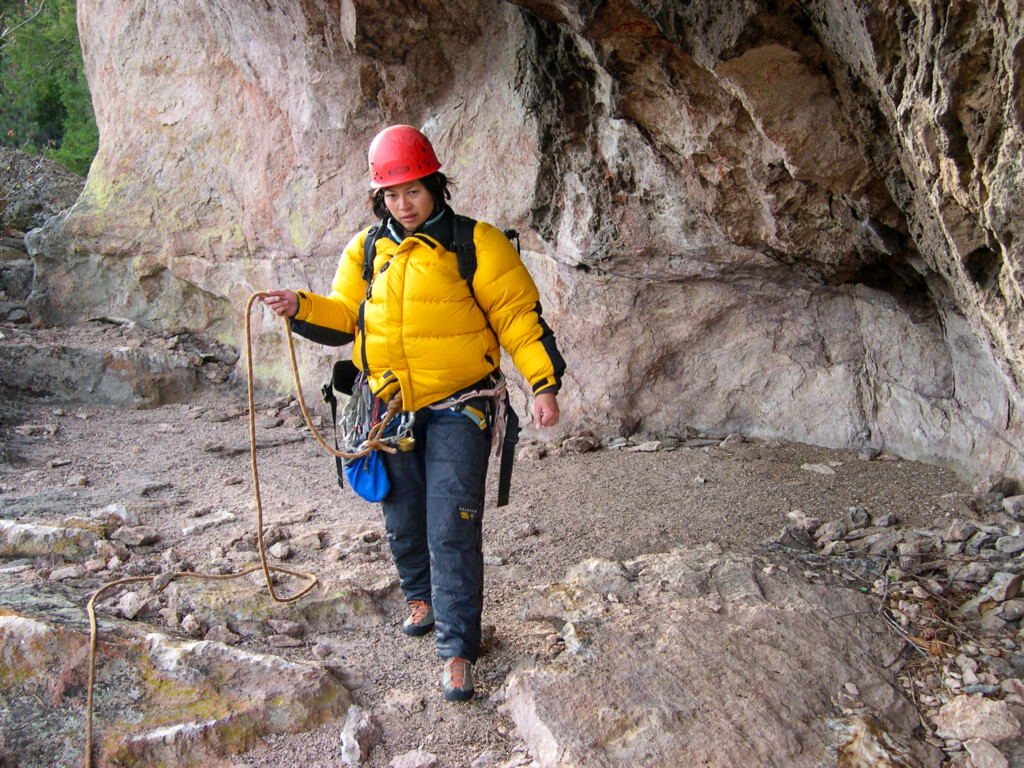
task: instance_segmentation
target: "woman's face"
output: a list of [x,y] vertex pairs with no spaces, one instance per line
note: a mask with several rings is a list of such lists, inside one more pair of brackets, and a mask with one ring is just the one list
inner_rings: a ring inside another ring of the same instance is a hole
[[385,205],[395,220],[409,232],[417,230],[430,216],[434,207],[434,199],[419,179],[414,181],[397,185],[384,189],[384,199]]

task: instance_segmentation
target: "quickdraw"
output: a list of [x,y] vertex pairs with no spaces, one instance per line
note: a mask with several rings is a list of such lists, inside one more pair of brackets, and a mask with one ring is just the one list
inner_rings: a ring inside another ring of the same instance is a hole
[[[415,443],[413,429],[415,425],[415,413],[400,411],[401,393],[397,393],[387,405],[385,412],[381,414],[383,403],[370,388],[364,373],[360,372],[353,386],[352,394],[342,410],[339,418],[340,428],[343,436],[344,452],[354,457],[363,455],[371,450],[382,450],[391,453],[413,449]],[[397,414],[397,427],[392,431],[390,427]]]

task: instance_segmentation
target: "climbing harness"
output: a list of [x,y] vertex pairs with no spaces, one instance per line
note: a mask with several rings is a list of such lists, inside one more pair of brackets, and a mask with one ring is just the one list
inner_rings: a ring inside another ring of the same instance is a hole
[[[497,503],[498,507],[507,505],[510,492],[512,468],[515,448],[518,442],[520,429],[518,417],[514,409],[509,404],[506,381],[499,369],[491,374],[492,386],[472,389],[457,394],[445,400],[428,406],[432,411],[451,410],[474,419],[483,430],[489,425],[493,426],[491,444],[501,461],[499,469]],[[467,403],[478,398],[489,398],[491,414],[482,413]]]
[[[267,561],[264,539],[263,512],[256,458],[255,408],[250,314],[253,303],[268,293],[256,292],[249,298],[245,312],[245,327],[251,467],[256,507],[258,552],[261,564],[228,574],[207,574],[190,571],[175,571],[157,591],[161,591],[172,581],[182,578],[193,578],[207,580],[224,580],[241,578],[262,569],[271,598],[277,603],[290,603],[308,594],[318,583],[317,576],[271,565]],[[381,436],[401,409],[400,393],[388,402],[385,414],[367,432],[364,439],[351,451],[340,451],[329,447],[312,423],[304,400],[289,319],[284,317],[286,335],[297,396],[305,423],[319,444],[332,455],[342,459],[355,459],[377,449],[392,453],[399,449],[392,444],[401,441]],[[107,591],[127,584],[154,580],[151,575],[124,578],[104,585],[92,593],[86,607],[90,630],[86,714],[86,740],[84,768],[92,768],[95,671],[98,640],[98,624],[95,611],[96,601]],[[273,573],[307,579],[308,583],[298,593],[285,597],[278,595],[273,586]]]

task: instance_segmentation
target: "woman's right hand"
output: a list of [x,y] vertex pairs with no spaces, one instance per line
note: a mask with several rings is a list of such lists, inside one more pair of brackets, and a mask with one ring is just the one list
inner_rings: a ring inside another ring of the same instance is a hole
[[279,289],[275,290],[267,291],[265,296],[261,297],[261,301],[279,316],[294,317],[298,311],[299,301],[298,295],[293,291],[286,289]]

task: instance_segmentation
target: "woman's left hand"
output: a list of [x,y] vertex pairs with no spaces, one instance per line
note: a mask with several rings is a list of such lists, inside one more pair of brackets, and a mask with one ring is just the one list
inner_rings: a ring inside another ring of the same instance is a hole
[[534,426],[537,428],[554,426],[558,423],[559,417],[559,409],[556,396],[553,392],[540,393],[536,396],[533,407],[534,421]]
[[294,317],[298,310],[299,302],[298,296],[295,292],[288,289],[278,289],[266,291],[266,295],[260,300],[279,316]]

